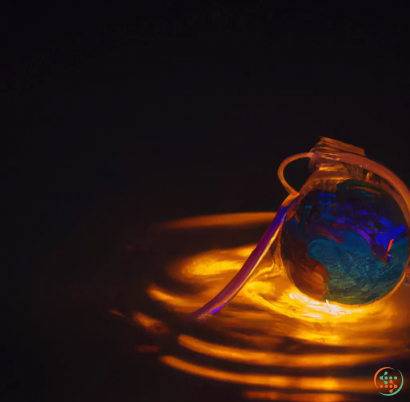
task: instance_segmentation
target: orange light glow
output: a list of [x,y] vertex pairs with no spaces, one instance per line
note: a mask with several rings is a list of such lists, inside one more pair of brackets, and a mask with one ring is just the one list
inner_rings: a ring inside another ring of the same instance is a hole
[[148,331],[155,334],[164,334],[169,332],[169,330],[167,326],[160,321],[141,313],[137,312],[136,311],[133,315],[133,320],[142,326]]
[[264,212],[260,213],[242,213],[218,215],[194,217],[165,223],[161,224],[160,227],[168,229],[185,228],[201,228],[219,226],[217,227],[226,226],[240,226],[255,225],[255,223],[263,223],[272,221],[275,215],[275,212]]
[[[186,361],[176,356],[163,356],[159,359],[165,364],[185,372],[215,380],[261,387],[272,387],[281,390],[300,390],[299,394],[250,389],[243,394],[248,399],[303,401],[331,401],[354,400],[347,393],[375,394],[372,371],[367,378],[346,378],[346,370],[359,365],[384,363],[391,358],[410,358],[410,352],[407,345],[410,341],[409,324],[410,308],[408,288],[403,283],[393,295],[368,305],[352,306],[338,304],[327,300],[321,303],[300,292],[288,277],[279,253],[266,254],[246,284],[233,300],[201,326],[207,330],[200,334],[203,339],[177,332],[178,343],[183,349],[193,351],[192,357],[206,355],[213,367]],[[146,289],[148,296],[172,314],[176,314],[184,319],[218,294],[239,270],[254,248],[254,243],[238,247],[214,249],[195,253],[171,262],[165,267],[170,280],[167,286],[152,282]],[[181,229],[238,226],[250,227],[272,219],[275,214],[237,214],[195,218],[169,223],[161,227],[173,231]],[[138,312],[134,314],[134,320],[151,332],[158,334],[171,331],[164,323]],[[223,361],[236,362],[253,366],[246,372],[225,371],[217,367]],[[260,374],[259,370],[276,370],[283,367],[287,370],[286,375]],[[301,375],[315,369],[317,377]],[[331,368],[334,378],[326,377],[326,372]],[[206,339],[211,332],[214,337]]]
[[178,340],[179,344],[193,351],[218,358],[250,364],[265,366],[298,367],[311,368],[314,360],[314,367],[329,367],[352,366],[359,363],[366,363],[387,356],[383,353],[375,354],[327,354],[323,353],[319,354],[292,354],[292,357],[285,353],[277,353],[261,351],[249,349],[242,349],[219,345],[202,341],[186,335],[179,335]]
[[114,315],[121,317],[124,317],[122,318],[126,317],[121,313],[116,310],[112,309],[110,309],[109,312]]
[[210,378],[215,380],[259,386],[264,386],[285,389],[319,390],[322,391],[338,391],[353,390],[357,393],[366,393],[374,389],[373,381],[369,381],[365,379],[327,378],[313,377],[297,377],[250,373],[237,373],[224,371],[202,366],[195,365],[173,356],[163,356],[159,359],[164,363],[179,370],[204,377]]
[[359,399],[345,394],[327,393],[286,393],[270,391],[245,391],[243,395],[246,399],[267,400],[272,400],[304,402],[333,402],[356,401]]
[[[408,353],[408,349],[403,349],[407,339],[403,337],[395,337],[395,344],[390,346],[388,334],[401,330],[408,324],[400,318],[407,305],[401,304],[399,298],[403,291],[396,292],[398,297],[380,301],[366,306],[349,306],[315,300],[301,293],[285,274],[275,255],[262,260],[257,271],[231,303],[218,313],[207,325],[219,328],[219,331],[229,331],[257,327],[258,332],[272,337],[284,335],[303,341],[323,344],[345,346],[389,346],[396,350],[397,354]],[[173,263],[168,268],[169,275],[181,282],[195,286],[197,292],[185,293],[177,293],[152,283],[146,290],[151,298],[160,302],[169,310],[177,313],[188,314],[204,304],[218,293],[221,289],[235,274],[252,250],[254,245],[250,245],[231,249],[207,251]]]

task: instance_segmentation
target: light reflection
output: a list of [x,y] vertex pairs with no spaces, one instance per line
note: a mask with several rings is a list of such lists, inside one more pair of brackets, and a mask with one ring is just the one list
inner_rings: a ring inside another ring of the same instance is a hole
[[[231,302],[206,325],[213,327],[218,326],[219,331],[257,327],[259,333],[264,332],[268,335],[285,335],[303,341],[323,343],[330,345],[357,346],[391,346],[388,334],[404,328],[408,323],[399,318],[406,306],[402,305],[397,309],[397,298],[390,298],[385,301],[364,306],[344,306],[333,303],[316,301],[301,293],[288,278],[279,264],[277,257],[263,259],[258,271]],[[177,313],[188,314],[204,304],[208,300],[215,296],[239,269],[254,247],[247,246],[225,250],[213,250],[198,254],[171,264],[168,269],[169,275],[181,282],[195,286],[192,293],[179,293],[161,287],[153,283],[147,288],[148,295],[153,299],[159,301],[169,310]],[[395,337],[394,348],[401,348],[405,345],[407,339]],[[408,353],[403,348],[402,353]]]
[[218,358],[250,364],[265,366],[300,367],[311,368],[314,360],[314,367],[329,367],[350,366],[360,363],[364,363],[385,357],[386,355],[382,353],[369,355],[370,354],[328,354],[324,353],[318,354],[292,354],[291,359],[288,353],[277,353],[247,349],[242,349],[219,345],[207,342],[183,334],[178,337],[178,341],[180,345],[193,351]]
[[243,227],[248,225],[252,226],[259,223],[271,222],[275,215],[275,212],[266,212],[262,213],[239,213],[216,215],[195,217],[187,219],[183,219],[165,223],[158,226],[166,229],[187,228],[201,228],[210,227],[233,226],[239,226]]
[[169,332],[169,330],[167,326],[163,323],[157,319],[148,316],[144,314],[139,312],[135,312],[133,315],[133,320],[142,326],[148,331],[155,334],[164,334]]
[[116,310],[112,309],[110,309],[109,312],[114,315],[124,318],[125,318],[124,314],[123,314]]
[[331,402],[358,401],[357,397],[353,397],[349,395],[344,394],[328,393],[288,393],[269,391],[245,391],[243,394],[245,398],[249,399],[258,400],[272,400],[306,402]]
[[300,377],[279,375],[275,375],[252,373],[242,373],[230,372],[197,365],[183,360],[173,356],[163,356],[159,359],[164,363],[170,366],[189,373],[216,380],[258,386],[273,387],[283,389],[294,389],[324,391],[338,391],[353,390],[357,393],[366,393],[374,389],[374,385],[372,381],[368,381],[368,379],[358,379],[310,377]]
[[[339,377],[326,378],[301,376],[300,370],[321,369],[344,370],[366,364],[384,362],[388,359],[409,357],[409,320],[408,290],[403,284],[393,296],[365,306],[349,306],[327,301],[319,302],[301,293],[289,279],[277,253],[266,255],[250,279],[233,300],[217,314],[200,326],[220,337],[218,343],[185,334],[176,334],[180,346],[199,355],[207,355],[214,359],[215,367],[207,367],[172,356],[163,356],[159,359],[165,364],[186,372],[220,381],[293,390],[318,391],[312,394],[285,394],[281,392],[249,390],[243,394],[248,399],[340,401],[350,400],[332,392],[375,393],[371,372],[366,379]],[[254,243],[238,247],[209,250],[170,262],[166,269],[169,278],[183,285],[184,292],[177,290],[171,283],[167,286],[151,283],[146,290],[148,296],[167,310],[178,315],[184,319],[215,296],[235,275],[254,248]],[[236,214],[188,219],[163,225],[171,233],[181,229],[227,227],[244,228],[270,221],[275,214]],[[216,368],[222,360],[250,365],[255,368],[282,367],[295,371],[295,375],[276,375],[257,373],[227,371]],[[134,313],[134,320],[152,333],[168,333],[169,329],[160,321],[141,313]]]

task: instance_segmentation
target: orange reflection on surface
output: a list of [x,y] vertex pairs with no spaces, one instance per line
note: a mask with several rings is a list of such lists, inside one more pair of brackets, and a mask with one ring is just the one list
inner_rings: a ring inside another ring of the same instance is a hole
[[[406,324],[400,317],[407,306],[398,304],[397,298],[392,298],[364,306],[345,306],[327,302],[320,302],[302,294],[288,278],[276,255],[264,257],[255,273],[232,301],[206,324],[221,331],[236,331],[236,335],[246,329],[268,336],[289,336],[299,340],[323,344],[345,346],[387,346],[401,349],[401,353],[409,353],[401,348],[405,347],[406,337],[396,337],[393,346],[389,339],[394,332],[403,329]],[[193,287],[192,292],[179,293],[159,286],[153,283],[146,290],[151,298],[160,302],[169,310],[177,313],[188,314],[194,311],[215,296],[236,273],[253,249],[253,245],[221,250],[211,250],[171,263],[167,270],[171,277]]]
[[222,359],[244,363],[266,366],[301,367],[310,368],[314,365],[316,367],[328,367],[351,366],[355,364],[368,362],[387,356],[384,354],[350,354],[346,353],[342,354],[328,354],[324,353],[318,354],[307,354],[303,353],[290,355],[285,353],[276,353],[247,349],[242,349],[219,345],[202,341],[186,335],[179,335],[178,340],[179,344],[193,351]]
[[139,312],[135,312],[133,315],[133,319],[147,330],[152,333],[157,334],[164,334],[169,332],[169,330],[167,326],[160,321],[156,319]]
[[125,316],[121,313],[116,310],[112,309],[110,309],[109,312],[114,315],[125,318]]
[[293,401],[308,402],[312,401],[323,402],[334,402],[351,401],[355,401],[359,399],[350,396],[345,394],[327,393],[302,393],[304,394],[296,393],[285,393],[270,391],[245,391],[243,394],[245,398],[251,399],[264,400],[270,400]]
[[247,373],[237,373],[224,371],[193,364],[172,356],[163,356],[159,359],[164,363],[170,366],[186,372],[220,381],[260,386],[266,386],[285,389],[298,389],[309,390],[332,391],[342,391],[349,390],[358,393],[366,393],[374,389],[374,383],[365,379],[328,378],[310,377],[302,377]]
[[[205,355],[215,359],[210,360],[215,367],[207,367],[172,356],[164,356],[159,359],[167,365],[186,372],[215,380],[290,390],[317,391],[313,394],[302,393],[288,394],[251,390],[244,395],[248,398],[258,399],[307,400],[328,401],[352,400],[333,392],[375,394],[372,372],[367,379],[349,378],[346,371],[359,365],[384,363],[388,359],[410,357],[408,345],[410,338],[408,318],[410,314],[409,291],[403,284],[392,296],[364,306],[349,306],[327,301],[322,302],[312,299],[299,291],[288,277],[277,249],[274,253],[267,253],[249,280],[233,300],[215,315],[201,324],[203,340],[183,334],[178,335],[179,345],[194,352],[193,358]],[[170,312],[186,318],[218,294],[239,270],[256,245],[246,244],[239,247],[221,248],[192,253],[180,253],[186,257],[170,261],[164,274],[169,276],[168,286],[151,283],[146,290],[149,297]],[[255,225],[270,221],[275,214],[236,214],[194,218],[167,224],[171,234],[176,230],[193,228],[231,226],[237,228]],[[255,366],[250,373],[220,370],[217,365],[230,361]],[[155,333],[169,330],[155,325],[159,321],[136,312],[135,320]],[[281,367],[287,369],[287,375],[278,375],[255,373],[272,366],[276,370]],[[325,375],[331,368],[335,378],[305,376],[301,374],[324,368],[320,373]],[[194,243],[195,239],[190,238],[188,243]]]
[[148,287],[147,292],[150,297],[155,300],[161,301],[168,309],[182,313],[188,313],[195,309],[195,306],[200,306],[201,302],[197,300],[196,296],[189,297],[185,295],[184,296],[173,293],[165,290],[154,284],[153,284]]
[[254,225],[257,223],[271,222],[275,215],[275,212],[266,212],[262,213],[239,213],[218,215],[204,216],[178,220],[161,224],[160,227],[168,229],[185,228],[199,228],[221,226],[241,226]]

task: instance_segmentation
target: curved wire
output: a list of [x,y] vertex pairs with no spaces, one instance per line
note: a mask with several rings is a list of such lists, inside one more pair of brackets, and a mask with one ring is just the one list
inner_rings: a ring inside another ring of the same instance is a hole
[[313,154],[314,153],[310,152],[308,153],[303,153],[294,155],[285,159],[281,164],[278,169],[278,177],[282,184],[289,193],[295,196],[299,196],[299,193],[290,186],[286,181],[284,177],[284,170],[287,165],[292,162],[298,159],[307,158],[312,158]]
[[287,164],[295,160],[302,158],[308,158],[312,157],[313,153],[303,153],[288,158],[283,161],[279,167],[278,172],[279,179],[290,194],[284,201],[275,216],[273,220],[257,245],[242,267],[231,281],[216,296],[193,314],[194,319],[201,320],[218,311],[224,307],[241,289],[245,284],[257,266],[264,256],[276,237],[287,212],[294,201],[299,197],[299,193],[290,186],[286,181],[284,177],[284,170]]
[[[278,176],[281,182],[289,194],[279,209],[270,225],[261,239],[243,266],[225,288],[211,300],[193,314],[193,317],[198,320],[205,318],[223,308],[241,289],[245,284],[275,239],[290,207],[300,194],[287,183],[284,177],[284,169],[290,163],[298,159],[305,158],[312,158],[314,153],[310,152],[294,155],[284,160],[279,167],[278,172]],[[406,205],[407,209],[406,219],[410,225],[409,210],[410,212],[410,192],[402,181],[390,171],[381,165],[366,158],[358,155],[347,153],[338,153],[331,155],[327,155],[327,158],[347,163],[359,165],[366,169],[375,173],[396,187]],[[396,289],[401,282],[396,285]]]
[[242,267],[231,281],[225,287],[220,293],[202,307],[192,314],[194,318],[200,320],[205,318],[215,313],[225,306],[241,289],[245,284],[275,239],[288,210],[293,202],[299,197],[297,196],[289,195],[279,209],[270,225],[255,248]]

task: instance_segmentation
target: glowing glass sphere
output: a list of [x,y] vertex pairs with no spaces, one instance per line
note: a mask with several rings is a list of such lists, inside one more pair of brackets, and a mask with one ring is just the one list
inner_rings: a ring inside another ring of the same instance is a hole
[[302,195],[288,213],[281,232],[281,253],[289,276],[301,291],[311,297],[323,301],[327,300],[350,305],[370,303],[385,296],[394,289],[403,277],[408,255],[408,228],[402,211],[392,196],[386,191],[371,183],[355,180],[346,180],[339,183],[327,183]]

